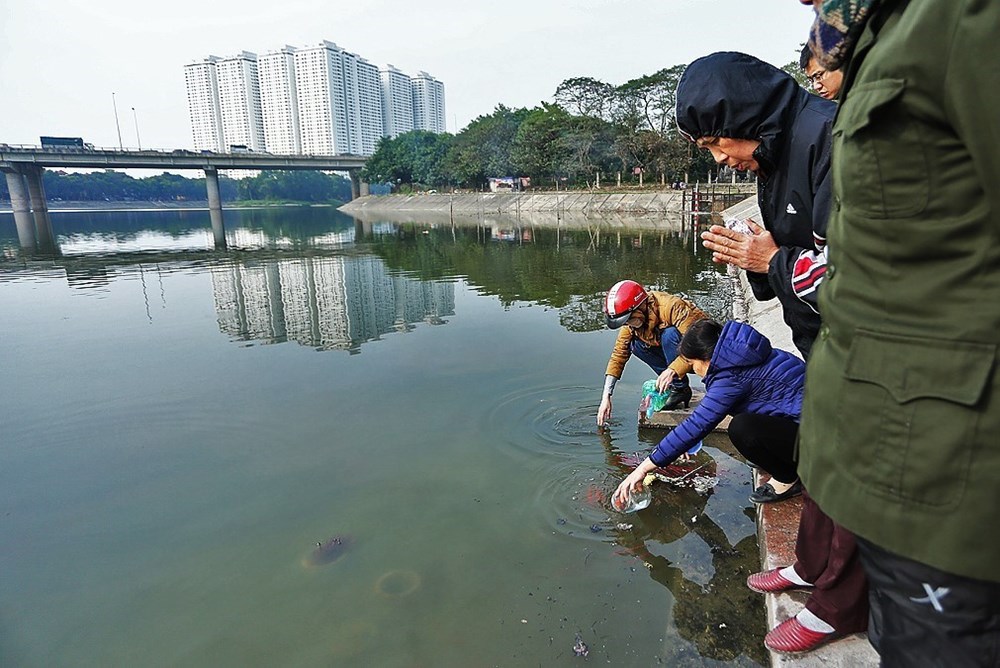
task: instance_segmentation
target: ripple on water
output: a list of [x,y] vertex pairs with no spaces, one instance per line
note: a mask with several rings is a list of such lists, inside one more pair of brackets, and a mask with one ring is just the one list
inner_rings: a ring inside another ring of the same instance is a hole
[[521,389],[499,399],[489,413],[484,416],[484,429],[499,436],[514,452],[577,457],[580,453],[580,445],[594,441],[597,437],[596,414],[597,406],[593,404],[593,388],[581,387],[548,386]]
[[554,463],[550,461],[534,501],[540,514],[553,532],[590,540],[609,542],[615,539],[615,529],[618,524],[628,521],[625,515],[615,512],[610,505],[610,496],[620,482],[620,476],[602,464],[589,461],[573,461],[560,460]]

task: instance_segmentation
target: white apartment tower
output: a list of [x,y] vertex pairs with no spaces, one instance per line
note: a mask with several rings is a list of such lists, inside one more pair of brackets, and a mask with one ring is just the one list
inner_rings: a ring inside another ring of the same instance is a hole
[[431,131],[437,133],[446,132],[444,98],[444,87],[442,83],[426,72],[421,71],[416,76],[411,77],[413,94],[414,129]]
[[226,149],[233,145],[242,145],[254,151],[265,151],[265,141],[260,99],[257,56],[253,53],[245,51],[235,56],[219,60],[216,64],[218,76],[218,92],[223,134]]
[[380,69],[383,125],[382,135],[393,139],[399,135],[414,129],[413,100],[413,89],[410,77],[391,65],[386,65]]
[[350,152],[362,155],[370,155],[374,153],[378,142],[383,132],[383,126],[380,77],[378,67],[356,54],[344,52],[343,57],[345,77],[345,97],[348,113],[348,133],[352,148]]
[[294,56],[296,49],[290,45],[283,48],[263,55],[258,58],[258,69],[263,127],[267,151],[278,154],[298,154],[302,152]]
[[307,154],[329,154],[352,153],[348,139],[347,110],[344,94],[343,50],[331,42],[323,41],[319,45],[297,49],[294,54],[294,60],[297,96],[299,110],[302,153]]
[[196,150],[224,151],[224,142],[218,92],[217,69],[218,57],[210,56],[201,61],[194,62],[184,66],[185,84],[194,145]]
[[244,145],[252,151],[266,151],[278,154],[374,154],[381,136],[394,137],[414,129],[445,133],[444,84],[425,72],[410,77],[390,65],[380,68],[358,55],[343,50],[334,43],[325,40],[316,45],[299,48],[287,46],[258,57],[247,50],[230,58],[211,57],[185,66],[185,80],[195,149],[227,152],[234,145]]

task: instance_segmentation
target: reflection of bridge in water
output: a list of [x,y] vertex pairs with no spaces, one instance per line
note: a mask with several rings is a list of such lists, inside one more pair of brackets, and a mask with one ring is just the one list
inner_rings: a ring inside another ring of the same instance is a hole
[[203,170],[205,177],[211,222],[216,246],[223,249],[226,245],[218,177],[218,169],[283,170],[314,170],[347,171],[351,175],[353,197],[367,194],[367,184],[360,182],[359,173],[368,158],[355,155],[280,155],[256,152],[238,153],[215,153],[210,151],[107,149],[102,148],[46,147],[0,144],[0,168],[5,174],[19,240],[22,248],[49,251],[55,246],[42,178],[45,167],[120,169]]
[[336,256],[332,257],[312,257],[237,264],[213,269],[212,277],[216,311],[220,329],[234,338],[269,343],[292,341],[321,350],[338,349],[358,353],[362,342],[377,340],[385,333],[410,331],[415,323],[443,324],[445,316],[455,315],[454,284],[449,282],[426,282],[389,272],[381,259],[370,256]]

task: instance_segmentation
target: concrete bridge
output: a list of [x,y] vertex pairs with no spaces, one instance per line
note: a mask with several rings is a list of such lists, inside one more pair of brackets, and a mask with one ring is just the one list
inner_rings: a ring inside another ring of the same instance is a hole
[[0,143],[0,169],[5,173],[20,244],[25,249],[52,249],[55,245],[41,174],[45,168],[137,168],[171,170],[202,170],[205,174],[210,214],[216,248],[226,246],[217,170],[224,169],[271,170],[314,170],[347,171],[351,176],[353,197],[367,195],[367,184],[360,182],[360,171],[368,158],[356,155],[278,155],[260,152],[218,153],[210,151],[170,150],[124,150],[86,147],[10,145]]

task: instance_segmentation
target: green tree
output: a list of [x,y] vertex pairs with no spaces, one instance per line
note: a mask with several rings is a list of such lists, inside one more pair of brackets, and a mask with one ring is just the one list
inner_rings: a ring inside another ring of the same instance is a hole
[[394,138],[383,138],[379,143],[374,154],[367,162],[366,166],[362,171],[362,178],[372,183],[391,183],[413,185],[438,186],[447,185],[450,176],[445,172],[443,164],[454,137],[446,133],[441,134],[420,130],[414,130],[400,135]]
[[604,82],[588,77],[578,77],[565,80],[557,87],[554,97],[555,103],[568,112],[574,115],[609,120],[615,96],[615,90],[613,86]]
[[444,168],[458,184],[473,187],[483,185],[489,177],[511,176],[517,173],[511,158],[511,153],[515,138],[521,125],[530,112],[526,109],[513,110],[499,104],[491,115],[478,117],[467,126],[454,140],[444,162]]
[[573,171],[573,151],[568,138],[572,128],[571,117],[567,112],[557,105],[543,103],[542,107],[531,110],[519,128],[511,149],[511,160],[518,173],[530,175],[534,179],[542,181],[549,177],[557,179],[570,176]]

